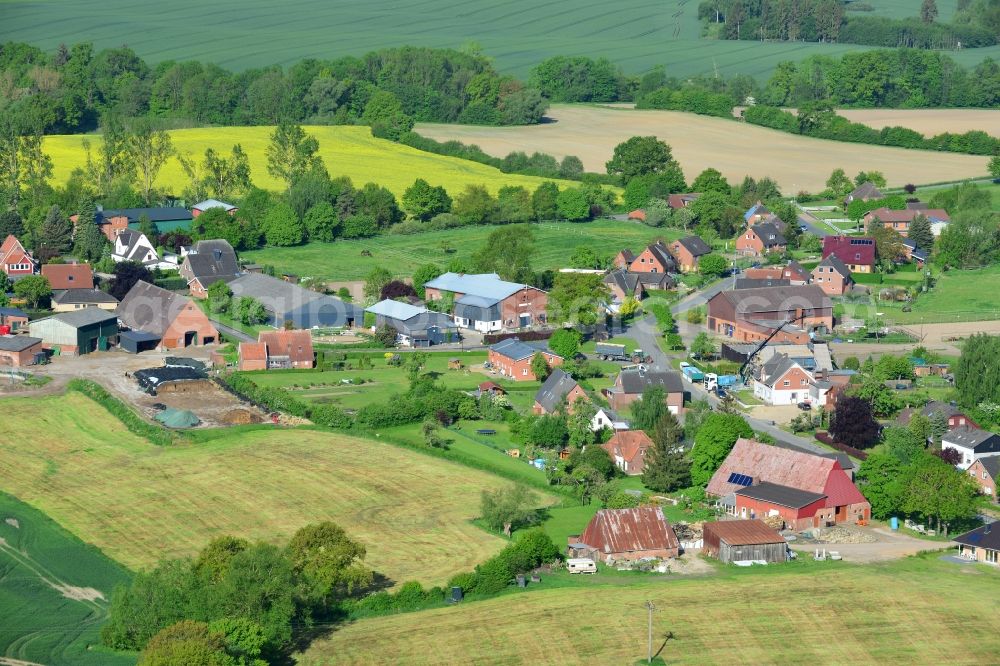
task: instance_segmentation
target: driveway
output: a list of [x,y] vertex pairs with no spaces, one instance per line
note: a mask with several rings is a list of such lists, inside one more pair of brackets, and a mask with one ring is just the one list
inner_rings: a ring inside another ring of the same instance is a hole
[[696,291],[680,301],[671,308],[671,312],[675,315],[685,312],[689,309],[705,305],[709,300],[721,291],[730,290],[734,287],[736,276],[725,278],[703,290]]
[[790,547],[799,553],[799,557],[811,557],[817,548],[821,550],[825,548],[828,554],[831,550],[839,552],[845,562],[858,563],[867,563],[880,562],[898,559],[922,552],[956,547],[955,542],[942,542],[921,540],[883,527],[865,527],[851,526],[847,528],[868,534],[877,540],[872,543],[842,544],[819,544],[796,541],[789,543]]

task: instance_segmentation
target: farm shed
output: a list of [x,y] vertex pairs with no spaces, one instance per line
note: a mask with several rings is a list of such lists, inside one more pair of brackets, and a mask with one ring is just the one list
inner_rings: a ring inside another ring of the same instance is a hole
[[160,337],[144,331],[132,330],[120,332],[120,344],[121,348],[130,353],[138,354],[139,352],[154,350],[160,342]]
[[32,365],[38,362],[39,355],[44,356],[41,339],[25,336],[0,335],[0,367],[19,367]]
[[666,519],[661,508],[649,506],[629,509],[602,509],[593,517],[582,534],[568,537],[568,548],[571,557],[588,557],[608,563],[617,560],[638,560],[646,558],[676,558],[679,554],[679,542],[672,527]]
[[726,520],[705,523],[703,527],[703,553],[726,563],[748,560],[762,560],[769,563],[787,561],[787,542],[778,532],[770,528],[762,520]]
[[105,351],[110,347],[117,344],[119,331],[118,319],[115,313],[108,312],[96,307],[89,307],[59,314],[31,322],[29,326],[30,334],[34,337],[41,338],[45,347],[55,349],[64,354],[81,355],[100,350]]
[[228,283],[234,298],[245,297],[254,298],[262,304],[271,319],[270,323],[276,328],[283,328],[287,321],[291,321],[295,329],[306,329],[316,327],[351,327],[364,321],[364,312],[362,308],[333,297],[309,290],[287,281],[261,274],[244,274]]

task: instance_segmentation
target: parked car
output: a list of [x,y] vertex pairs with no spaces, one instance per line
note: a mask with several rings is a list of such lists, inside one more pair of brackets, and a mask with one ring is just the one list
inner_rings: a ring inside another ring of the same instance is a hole
[[806,411],[810,411],[812,408],[811,403],[806,401],[802,401],[797,404],[798,408],[801,410]]

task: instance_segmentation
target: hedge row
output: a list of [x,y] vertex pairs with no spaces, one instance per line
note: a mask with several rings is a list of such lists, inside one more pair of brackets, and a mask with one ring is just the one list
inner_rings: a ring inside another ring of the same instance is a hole
[[636,109],[649,109],[681,111],[704,115],[727,118],[732,117],[732,110],[736,102],[732,95],[724,93],[716,93],[694,88],[683,88],[676,90],[661,88],[639,98],[636,103]]
[[747,107],[743,115],[746,122],[790,133],[831,140],[856,143],[979,155],[1000,155],[1000,139],[991,136],[985,132],[973,130],[962,134],[944,133],[928,138],[911,129],[895,126],[877,130],[861,123],[855,123],[834,114],[821,114],[816,123],[802,123],[796,115],[778,108],[762,105]]
[[814,437],[825,444],[862,461],[866,460],[869,454],[859,449],[835,441],[829,433],[824,431],[817,431]]
[[162,427],[149,423],[140,416],[125,403],[112,395],[105,389],[93,381],[82,379],[73,379],[67,385],[67,389],[79,392],[98,403],[119,420],[130,432],[149,441],[153,444],[159,446],[166,446],[176,443],[182,436],[178,433],[172,432]]
[[352,427],[352,419],[344,412],[333,405],[312,405],[295,397],[287,390],[275,387],[260,387],[246,376],[238,373],[234,373],[219,379],[223,384],[240,397],[268,411],[285,413],[302,418],[307,418],[321,426],[344,429]]

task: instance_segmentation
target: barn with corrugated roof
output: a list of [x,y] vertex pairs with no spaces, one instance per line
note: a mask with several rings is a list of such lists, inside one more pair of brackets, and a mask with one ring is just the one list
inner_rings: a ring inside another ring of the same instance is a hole
[[660,507],[640,507],[625,509],[602,509],[591,520],[582,534],[568,537],[570,555],[576,557],[588,557],[608,563],[618,560],[638,560],[646,558],[675,558],[679,556],[679,542],[672,527],[666,519]]
[[783,562],[787,560],[787,542],[779,533],[760,520],[727,520],[704,523],[703,528],[703,553],[726,563],[741,561]]

